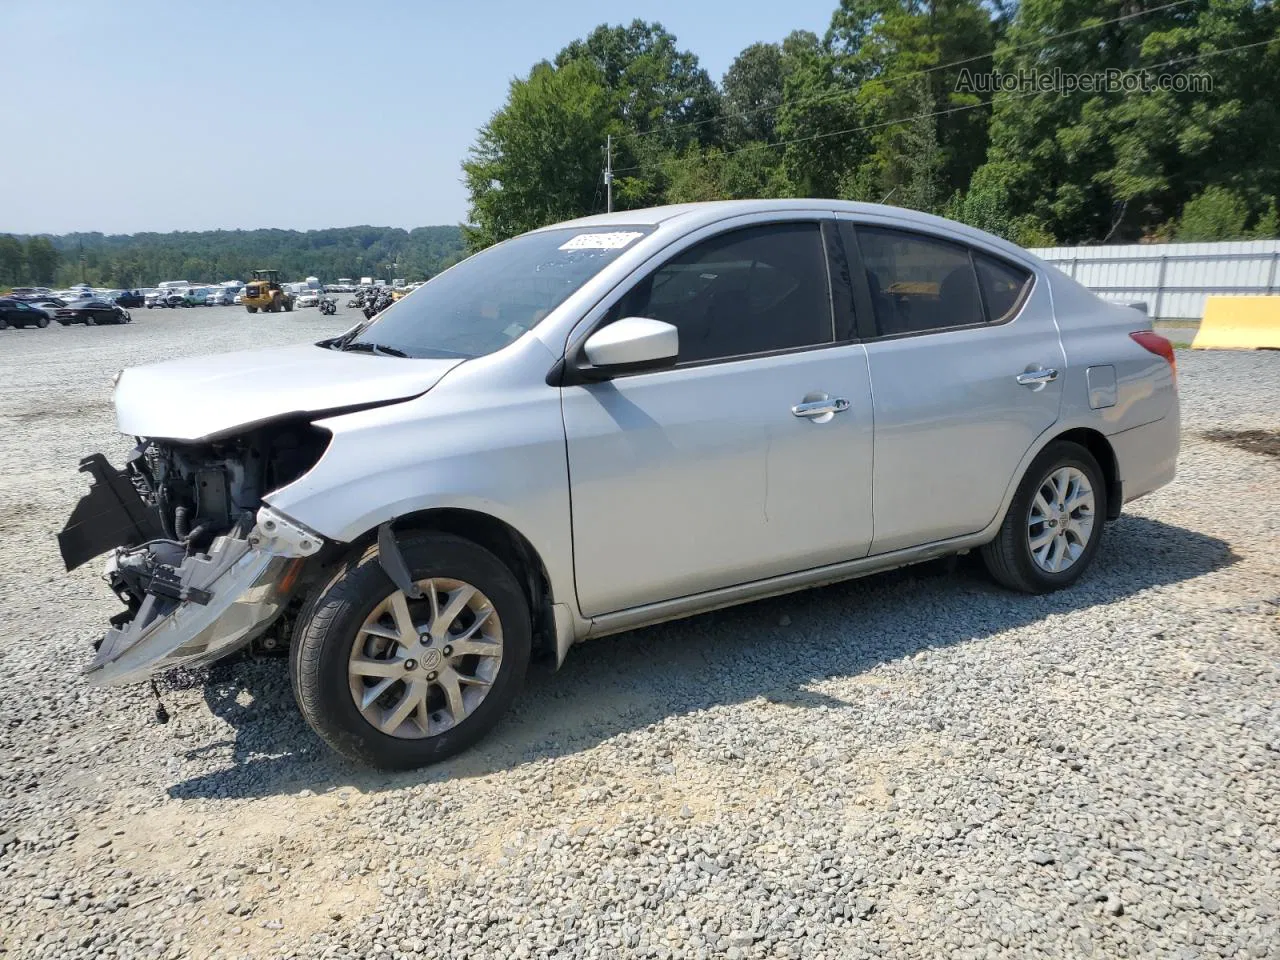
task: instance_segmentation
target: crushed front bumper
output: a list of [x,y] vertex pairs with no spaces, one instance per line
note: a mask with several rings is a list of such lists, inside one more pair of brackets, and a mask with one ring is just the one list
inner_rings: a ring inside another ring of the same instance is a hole
[[[257,512],[255,527],[245,536],[223,535],[214,540],[207,552],[188,555],[173,570],[173,574],[150,589],[132,620],[108,630],[93,661],[84,673],[90,686],[110,686],[135,682],[174,667],[204,665],[235,652],[266,630],[286,606],[303,561],[324,546],[320,538],[265,506]],[[108,580],[125,555],[145,547],[117,548],[107,563]]]

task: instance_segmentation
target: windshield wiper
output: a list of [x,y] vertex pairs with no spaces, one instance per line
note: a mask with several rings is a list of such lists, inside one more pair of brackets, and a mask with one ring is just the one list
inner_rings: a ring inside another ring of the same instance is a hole
[[409,354],[396,348],[371,342],[360,341],[347,343],[340,348],[343,352],[364,352],[400,358],[409,358]]
[[353,327],[344,333],[336,337],[319,342],[318,345],[331,349],[341,350],[351,341],[368,327],[372,321],[367,318],[358,323]]

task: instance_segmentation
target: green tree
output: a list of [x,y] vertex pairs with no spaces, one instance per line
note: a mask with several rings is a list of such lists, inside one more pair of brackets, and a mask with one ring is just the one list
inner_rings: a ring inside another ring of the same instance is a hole
[[859,79],[849,68],[848,57],[833,52],[814,38],[812,43],[797,44],[791,52],[792,66],[784,82],[783,102],[777,116],[777,136],[783,143],[782,168],[792,193],[798,196],[829,197],[847,196],[854,192],[848,182],[852,173],[871,151],[870,140],[866,133],[858,130],[861,119],[855,100]]
[[26,259],[30,278],[33,283],[42,285],[53,284],[60,256],[48,238],[43,236],[36,236],[28,239],[26,246]]
[[931,213],[938,212],[942,186],[943,156],[938,143],[938,118],[934,115],[936,106],[929,83],[923,77],[914,80],[914,119],[902,129],[900,138],[904,160],[903,169],[904,179],[894,200],[900,206]]
[[0,238],[0,283],[14,285],[22,283],[25,277],[26,257],[24,247],[20,241],[11,235],[3,234]]
[[956,192],[946,206],[942,215],[1004,238],[1025,247],[1053,246],[1056,239],[1034,215],[1015,211],[1010,201],[1007,172],[999,164],[986,164],[975,173],[967,192]]
[[855,172],[846,175],[859,199],[876,200],[892,194],[894,201],[927,210],[937,205],[938,198],[964,188],[986,156],[989,113],[976,93],[958,89],[962,68],[986,71],[994,45],[995,25],[979,0],[841,0],[826,39],[827,48],[841,60],[841,72],[856,89],[856,116],[867,130],[870,146]]
[[[1277,232],[1277,216],[1274,200],[1270,201],[1255,218],[1251,212],[1248,201],[1242,194],[1221,186],[1210,186],[1186,203],[1175,231],[1176,239],[1182,242],[1194,242],[1273,238]],[[1246,225],[1253,220],[1252,229]]]
[[506,104],[481,129],[463,167],[470,198],[470,226],[465,229],[467,243],[475,250],[542,225],[588,213],[595,207],[601,184],[601,144],[611,127],[611,101],[600,69],[588,59],[569,59],[560,68],[544,62],[534,67],[527,79],[512,81]]
[[774,139],[776,124],[776,112],[782,103],[785,74],[784,56],[781,45],[773,43],[755,43],[743,50],[735,59],[723,77],[722,84],[727,138],[730,143],[741,144],[752,141],[769,141]]
[[554,63],[559,69],[574,61],[587,61],[595,67],[611,99],[611,115],[622,123],[622,129],[635,134],[654,134],[667,148],[682,149],[690,143],[713,143],[719,140],[720,93],[693,53],[678,49],[676,38],[659,24],[636,20],[625,26],[598,25],[585,39],[572,41],[557,54]]
[[1215,184],[1237,191],[1254,211],[1280,192],[1280,144],[1272,133],[1280,124],[1280,110],[1273,93],[1280,81],[1280,45],[1269,44],[1197,61],[1189,59],[1246,44],[1267,42],[1280,34],[1280,12],[1274,4],[1237,0],[1215,0],[1178,6],[1078,33],[1046,45],[1043,38],[1135,12],[1128,0],[1023,0],[996,55],[997,68],[1006,73],[1025,71],[1094,74],[1109,70],[1163,74],[1195,72],[1212,74],[1212,90],[1191,87],[1131,92],[1102,90],[996,97],[988,161],[1002,167],[1014,209],[1034,215],[1065,241],[1137,239],[1172,220],[1187,200]]

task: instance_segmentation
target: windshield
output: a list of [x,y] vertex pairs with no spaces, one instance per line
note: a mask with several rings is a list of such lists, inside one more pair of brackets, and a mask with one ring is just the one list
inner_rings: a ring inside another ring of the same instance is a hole
[[527,332],[632,244],[653,229],[641,226],[600,228],[566,228],[526,234],[487,249],[454,266],[390,306],[349,344],[365,343],[388,347],[414,358],[475,358],[501,349]]

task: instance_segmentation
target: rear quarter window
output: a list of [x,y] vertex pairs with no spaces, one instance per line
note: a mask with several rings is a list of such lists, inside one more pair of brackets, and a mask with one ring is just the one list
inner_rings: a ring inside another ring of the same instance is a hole
[[990,322],[997,323],[1011,319],[1021,308],[1032,285],[1034,274],[1026,269],[975,251],[973,255],[980,287]]

